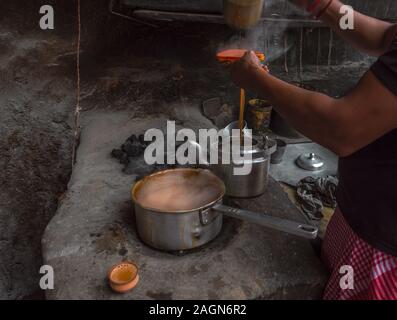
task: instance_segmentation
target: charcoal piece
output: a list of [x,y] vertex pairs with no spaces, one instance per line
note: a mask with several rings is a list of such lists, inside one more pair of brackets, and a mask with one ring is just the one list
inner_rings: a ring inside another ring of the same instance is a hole
[[140,151],[142,155],[143,154],[147,146],[148,145],[142,145],[141,143],[140,147]]
[[126,152],[129,157],[135,157],[140,155],[142,151],[141,145],[138,143],[134,143],[129,140],[128,140],[122,145],[122,149]]
[[132,134],[127,140],[126,142],[129,141],[133,143],[137,142],[139,141],[137,136],[134,134]]
[[147,145],[148,143],[148,142],[144,140],[144,134],[140,134],[138,137],[139,142],[143,145]]
[[125,165],[129,163],[129,159],[127,154],[124,152],[123,153],[120,159],[119,160],[121,164],[125,164]]
[[111,153],[112,156],[117,159],[120,160],[124,153],[125,152],[120,149],[113,149]]
[[[175,168],[182,166],[176,165],[160,164],[148,165],[145,161],[143,155],[147,146],[153,142],[151,141],[144,141],[144,134],[136,135],[133,134],[128,138],[120,148],[112,150],[112,156],[118,159],[121,164],[124,164],[123,172],[128,175],[135,175],[141,178],[155,172],[167,169]],[[177,141],[175,144],[177,148],[185,142],[183,141]]]

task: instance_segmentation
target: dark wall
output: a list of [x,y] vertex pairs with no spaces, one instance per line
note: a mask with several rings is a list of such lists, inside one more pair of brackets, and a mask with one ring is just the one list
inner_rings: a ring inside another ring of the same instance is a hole
[[[193,53],[198,57],[212,59],[215,51],[221,48],[240,45],[235,41],[238,36],[224,25],[209,25],[186,23],[156,23],[160,27],[156,29],[138,24],[110,14],[108,10],[109,0],[81,0],[82,10],[82,49],[89,57],[88,61],[95,62],[95,58],[109,56],[114,52],[121,51],[133,47],[136,54],[156,54],[165,58],[169,55],[177,59]],[[355,50],[349,45],[342,41],[327,28],[297,28],[291,29],[277,23],[266,27],[259,27],[248,35],[247,48],[263,50],[269,57],[275,67],[283,68],[287,67],[290,72],[302,72],[313,66],[351,66],[370,63],[371,59]],[[44,4],[54,5],[55,13],[56,32],[75,38],[77,34],[76,15],[76,8],[77,0],[32,0],[28,1],[2,0],[0,4],[0,22],[12,25],[21,32],[28,32],[38,27],[39,13],[39,7]],[[397,0],[352,0],[344,2],[351,4],[356,8],[371,15],[391,18],[396,18],[397,8]],[[203,3],[206,10],[219,10],[222,0],[167,1],[163,0],[122,0],[133,5],[155,8],[160,2],[165,9],[170,3],[175,7],[193,7],[197,9]],[[265,14],[276,12],[282,16],[299,12],[285,1],[277,0],[267,0]],[[158,41],[166,38],[168,41]],[[195,49],[190,51],[188,47]]]
[[[220,13],[222,10],[223,4],[222,6],[223,0],[152,0],[148,0],[144,1],[140,0],[122,0],[123,3],[132,7],[171,11],[182,11],[186,10],[194,12],[199,12]],[[397,1],[393,0],[344,0],[343,2],[352,6],[358,11],[381,18],[397,18]],[[264,15],[279,14],[285,16],[294,15],[298,12],[286,1],[282,0],[265,0],[265,6]]]
[[[306,67],[328,66],[355,67],[366,66],[374,60],[369,57],[357,51],[339,38],[327,28],[292,28],[275,23],[264,27],[259,26],[249,34],[250,40],[246,42],[247,47],[265,52],[276,67],[286,67],[290,71],[303,72]],[[165,10],[218,13],[222,13],[222,0],[193,0],[189,1],[153,0],[142,1],[138,0],[121,0],[132,8],[141,8],[161,10]],[[357,10],[372,16],[384,19],[393,20],[397,18],[397,1],[393,0],[345,0],[344,3],[351,5]],[[302,12],[298,10],[287,1],[277,0],[265,0],[265,6],[264,15],[269,16],[276,13],[281,17],[289,17],[302,15]],[[216,38],[215,34],[208,34],[214,44],[218,41],[220,47],[225,46],[241,46],[240,42],[235,40],[237,36],[227,35],[228,38]],[[215,46],[209,50],[217,50]]]

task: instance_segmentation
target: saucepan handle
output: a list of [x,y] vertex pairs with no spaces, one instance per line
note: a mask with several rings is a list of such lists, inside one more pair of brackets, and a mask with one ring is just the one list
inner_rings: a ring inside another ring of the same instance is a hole
[[264,214],[259,213],[231,207],[220,204],[216,204],[212,209],[221,213],[228,216],[253,223],[298,236],[308,239],[315,239],[317,236],[318,228],[310,225],[296,222],[271,216]]

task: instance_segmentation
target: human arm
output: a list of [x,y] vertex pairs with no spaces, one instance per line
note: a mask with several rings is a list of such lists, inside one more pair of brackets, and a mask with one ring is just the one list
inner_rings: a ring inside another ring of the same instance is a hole
[[397,127],[397,96],[389,91],[369,70],[363,77],[352,91],[345,97],[338,99],[333,98],[318,92],[309,91],[287,83],[275,77],[262,69],[259,62],[253,53],[249,52],[239,61],[232,66],[232,77],[236,84],[244,88],[254,90],[266,98],[283,117],[300,132],[316,142],[326,147],[342,157],[347,156],[367,145],[383,135]]

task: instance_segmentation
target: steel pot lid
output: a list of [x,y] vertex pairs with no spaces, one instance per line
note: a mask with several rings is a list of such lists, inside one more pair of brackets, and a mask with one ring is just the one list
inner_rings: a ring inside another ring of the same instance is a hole
[[322,157],[314,153],[308,153],[300,155],[297,159],[296,163],[299,167],[305,170],[312,171],[316,171],[320,170],[325,166],[324,161]]

